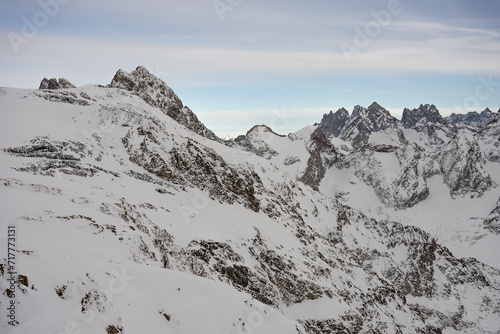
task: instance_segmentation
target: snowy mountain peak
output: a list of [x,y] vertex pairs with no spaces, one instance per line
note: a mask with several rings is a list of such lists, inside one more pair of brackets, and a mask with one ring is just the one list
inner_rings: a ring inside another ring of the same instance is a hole
[[376,111],[381,112],[387,115],[387,116],[391,116],[389,112],[390,111],[388,111],[376,102],[375,101],[366,109],[369,110],[378,110]]
[[368,117],[372,118],[372,122],[375,129],[383,129],[396,124],[398,120],[392,116],[389,111],[378,104],[379,103],[374,102],[367,108]]
[[164,112],[164,113],[189,129],[202,136],[217,141],[221,141],[213,132],[208,129],[200,122],[195,114],[186,106],[184,106],[182,102],[170,87],[166,85],[163,81],[152,74],[144,66],[140,66],[130,73],[120,69],[116,73],[109,87],[118,88],[130,91],[137,95],[150,105],[158,108]]
[[375,102],[366,109],[358,105],[354,109],[351,116],[345,124],[338,136],[342,139],[351,142],[354,147],[360,147],[367,144],[371,133],[395,127],[399,121],[390,115],[389,111],[388,111]]
[[402,125],[406,128],[414,127],[418,123],[428,123],[445,124],[446,122],[444,118],[440,114],[438,109],[434,105],[430,104],[423,105],[421,104],[418,108],[410,110],[406,108],[404,109],[401,121]]
[[323,115],[320,126],[326,137],[338,137],[346,141],[351,142],[353,146],[360,147],[368,143],[369,135],[374,132],[394,127],[398,124],[398,120],[391,116],[390,112],[374,101],[367,109],[359,105],[355,106],[350,117],[347,109],[341,108],[336,112]]
[[273,144],[276,138],[283,138],[287,136],[278,134],[269,127],[265,125],[254,125],[251,129],[247,131],[246,135],[241,135],[236,138],[233,141],[226,143],[230,146],[237,146],[243,149],[265,158],[268,159],[279,154],[277,150],[273,148]]
[[262,125],[257,125],[253,126],[250,130],[247,131],[246,136],[252,135],[252,133],[270,133],[276,136],[285,137],[284,135],[281,135],[273,131],[269,126],[261,124]]
[[228,135],[223,138],[221,139],[225,142],[230,141],[233,141],[236,137],[232,135]]

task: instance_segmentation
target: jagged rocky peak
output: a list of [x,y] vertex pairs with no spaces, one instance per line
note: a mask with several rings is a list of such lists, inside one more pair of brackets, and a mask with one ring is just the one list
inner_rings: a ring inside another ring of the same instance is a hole
[[116,73],[109,86],[110,87],[123,89],[132,92],[140,97],[147,103],[152,106],[159,108],[167,115],[194,132],[204,137],[220,142],[222,141],[199,120],[195,114],[186,106],[184,106],[182,102],[172,89],[161,80],[152,74],[144,66],[138,66],[135,70],[130,73],[120,69]]
[[384,130],[390,128],[397,128],[399,121],[391,115],[389,111],[382,107],[377,102],[373,102],[367,109],[359,105],[355,106],[351,115],[344,107],[333,113],[331,110],[329,114],[324,114],[320,124],[321,129],[327,138],[331,136],[338,137],[349,142],[355,147],[360,147],[368,143],[370,135],[373,132]]
[[367,115],[370,120],[375,131],[384,129],[393,126],[397,124],[398,120],[391,115],[390,112],[374,101],[367,109]]
[[135,70],[129,73],[121,69],[117,71],[109,86],[116,88],[121,88],[129,91],[138,92],[146,92],[150,88],[154,88],[174,102],[181,106],[182,103],[172,89],[161,80],[152,74],[143,66],[138,66]]
[[418,108],[411,110],[407,108],[404,109],[401,121],[402,125],[406,128],[410,128],[413,127],[419,123],[430,123],[445,124],[446,120],[441,116],[438,109],[433,105],[428,104],[424,105],[421,104]]
[[51,79],[43,78],[39,86],[39,89],[55,90],[59,89],[63,89],[76,88],[76,86],[74,85],[68,80],[64,78],[59,78],[58,80],[54,78]]
[[161,80],[152,74],[143,66],[139,66],[133,72],[129,73],[121,69],[117,71],[111,82],[110,87],[119,88],[136,93],[149,104],[158,107],[163,107],[165,112],[170,116],[175,119],[173,116],[181,110],[183,106],[182,102],[170,87]]
[[367,108],[357,105],[353,110],[352,114],[340,133],[339,136],[342,140],[350,141],[354,147],[360,147],[368,143],[370,135],[373,132],[379,131],[391,128],[397,127],[399,121],[391,115],[389,111],[379,105],[378,103],[374,102]]
[[332,135],[335,137],[338,137],[349,118],[349,112],[345,108],[341,108],[335,112],[331,111],[327,114],[324,114],[320,124],[321,129],[327,138]]
[[354,108],[351,116],[350,119],[353,119],[357,117],[361,117],[366,115],[366,109],[363,107],[359,105],[356,105]]
[[480,127],[486,124],[493,119],[494,113],[488,108],[479,113],[475,111],[468,112],[467,114],[458,114],[454,113],[447,117],[446,118],[449,122],[454,123],[458,123],[463,124],[474,127]]
[[438,109],[433,105],[425,104],[427,105],[421,105],[417,108],[412,110],[405,108],[403,112],[401,123],[405,128],[415,130],[426,135],[428,139],[428,144],[432,146],[445,144],[457,134],[457,129],[455,124],[449,122],[441,116]]
[[397,124],[398,120],[391,115],[390,112],[374,101],[369,107],[365,109],[364,107],[358,105],[354,107],[353,112],[346,126],[351,126],[355,125],[362,124],[365,129],[370,132],[382,130]]

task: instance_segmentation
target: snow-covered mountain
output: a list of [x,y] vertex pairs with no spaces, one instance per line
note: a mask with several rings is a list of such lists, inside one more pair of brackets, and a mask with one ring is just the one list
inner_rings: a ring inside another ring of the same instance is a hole
[[[15,322],[3,315],[0,325],[6,333],[158,333],[497,333],[500,329],[500,264],[498,254],[499,116],[475,131],[426,116],[427,122],[410,120],[420,114],[436,115],[431,105],[407,112],[404,123],[392,117],[387,110],[375,103],[366,109],[357,106],[350,117],[346,109],[324,116],[320,126],[309,126],[286,137],[263,125],[254,127],[244,135],[224,143],[205,127],[166,84],[140,67],[130,74],[119,70],[110,85],[46,90],[0,89],[1,135],[0,168],[1,228],[0,304],[15,305]],[[15,226],[15,274],[11,275],[7,256],[8,226]]]
[[489,122],[494,118],[494,113],[488,108],[480,113],[473,111],[469,112],[466,114],[458,114],[454,113],[446,118],[449,122],[461,124],[468,125],[472,127],[480,127],[485,125]]

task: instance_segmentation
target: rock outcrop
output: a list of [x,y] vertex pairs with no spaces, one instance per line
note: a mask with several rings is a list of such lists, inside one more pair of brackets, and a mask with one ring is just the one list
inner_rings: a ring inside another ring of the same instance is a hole
[[137,95],[150,105],[158,108],[171,118],[192,131],[202,136],[215,141],[221,141],[212,131],[206,128],[204,124],[200,122],[197,116],[186,106],[184,106],[182,102],[170,87],[166,85],[163,81],[153,75],[143,66],[140,66],[130,73],[128,73],[123,70],[118,70],[111,82],[110,87],[123,89],[131,92]]

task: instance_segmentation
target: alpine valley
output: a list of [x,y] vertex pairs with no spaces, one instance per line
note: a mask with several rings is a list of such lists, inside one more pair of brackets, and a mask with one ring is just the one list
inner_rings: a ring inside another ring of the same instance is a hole
[[[500,333],[500,113],[487,110],[443,117],[433,104],[405,110],[400,121],[378,104],[327,113],[317,124],[284,136],[265,125],[256,125],[243,136],[223,141],[203,125],[172,89],[141,66],[129,73],[119,69],[109,85],[74,86],[66,79],[44,79],[39,90],[0,88],[0,248],[1,333],[218,333]],[[14,257],[8,260],[7,249],[14,247]],[[15,233],[15,244],[9,242],[11,228]],[[14,317],[8,308],[15,305]]]

